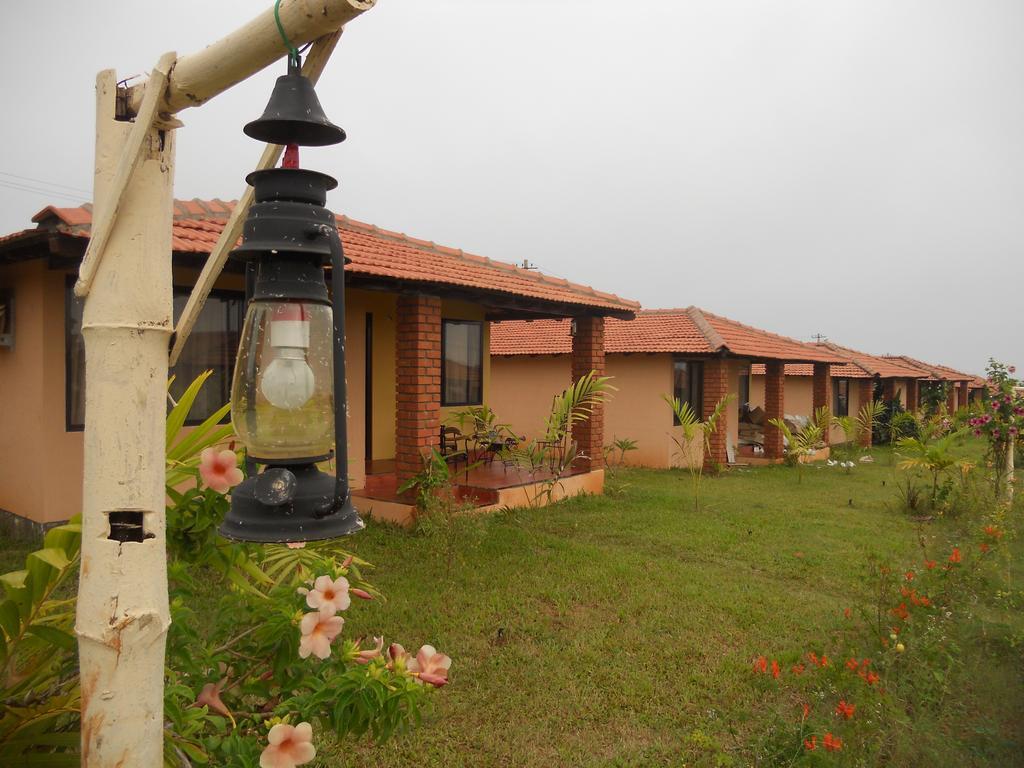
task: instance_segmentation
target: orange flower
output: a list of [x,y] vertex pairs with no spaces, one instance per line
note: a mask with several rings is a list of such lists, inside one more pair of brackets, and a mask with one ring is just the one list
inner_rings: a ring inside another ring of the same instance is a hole
[[771,674],[774,679],[778,679],[780,676],[780,669],[779,665],[777,661],[773,659],[771,663]]
[[767,672],[768,664],[767,660],[765,656],[761,655],[755,660],[754,665],[754,671],[762,674]]
[[810,712],[810,708],[808,704],[804,702],[803,707],[803,713],[802,720],[806,720],[808,717]]
[[820,661],[819,666],[823,668],[828,666],[829,665],[829,661],[826,655],[822,655]]
[[990,548],[990,546],[987,542],[983,542],[979,545],[980,550],[983,554],[989,552]]
[[856,671],[859,665],[857,660],[855,658],[851,658],[847,660],[846,665],[847,668],[852,671]]
[[954,547],[951,554],[949,558],[949,563],[960,563],[962,559],[961,554],[959,548]]
[[808,739],[804,739],[804,746],[807,751],[814,751],[817,747],[817,738],[814,734]]
[[915,575],[913,571],[908,571],[905,575],[905,579],[908,581],[912,581],[915,577]]
[[833,737],[831,733],[826,733],[823,739],[823,743],[827,751],[838,751],[842,749],[842,740],[837,737]]
[[903,597],[907,597],[911,595],[912,594],[912,590],[905,586],[901,586],[901,594]]
[[844,611],[844,615],[846,619],[850,619],[852,616],[852,612],[851,608],[847,607]]
[[875,685],[880,679],[878,675],[872,671],[873,672],[868,672],[866,678],[866,682],[870,685]]
[[996,539],[1000,539],[1003,535],[1003,531],[997,527],[993,525],[986,525],[983,530],[985,534],[991,538]]
[[936,561],[934,560],[926,560],[924,564],[927,569],[930,570],[934,569],[936,565]]
[[796,676],[801,675],[804,671],[806,667],[802,664],[795,664],[791,669],[792,673]]
[[931,605],[930,599],[925,596],[921,596],[919,599],[919,603],[921,606],[928,607]]
[[808,652],[807,657],[810,662],[815,665],[818,665],[819,661],[817,655],[813,652]]
[[904,621],[909,617],[909,610],[908,610],[905,602],[899,605],[898,607],[891,609],[891,613],[898,618]]
[[844,700],[840,700],[836,708],[836,713],[846,719],[850,719],[853,717],[855,710],[855,705],[849,704]]

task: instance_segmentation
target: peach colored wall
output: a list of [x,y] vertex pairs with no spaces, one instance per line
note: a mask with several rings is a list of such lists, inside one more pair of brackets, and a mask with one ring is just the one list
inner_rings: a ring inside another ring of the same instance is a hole
[[571,382],[570,358],[566,355],[537,356],[493,357],[490,362],[491,376],[489,395],[484,402],[496,412],[499,422],[509,424],[514,434],[535,440],[543,434],[545,418],[549,414],[553,397],[565,389]]
[[48,477],[46,484],[36,469],[44,461],[44,435],[40,425],[46,421],[44,414],[44,301],[46,269],[45,261],[39,260],[0,267],[0,289],[12,292],[14,297],[14,349],[0,349],[0,509],[25,513],[32,509],[35,519],[44,520],[47,486],[52,482],[62,482],[57,474]]
[[[785,376],[785,414],[792,415],[812,416],[813,411],[813,378],[808,376]],[[751,406],[764,407],[764,397],[765,375],[751,375],[750,397]],[[854,416],[860,409],[858,379],[850,379],[849,396],[849,413]],[[837,427],[830,429],[830,440],[834,443],[839,443],[845,440],[843,431]]]

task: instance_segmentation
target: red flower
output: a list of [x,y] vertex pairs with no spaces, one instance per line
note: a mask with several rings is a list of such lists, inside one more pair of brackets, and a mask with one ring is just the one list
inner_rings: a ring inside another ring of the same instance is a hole
[[815,665],[818,665],[819,661],[817,655],[813,652],[808,652],[807,657],[810,662]]
[[808,704],[804,702],[803,707],[803,713],[802,720],[806,720],[808,717],[810,712],[810,708]]
[[926,560],[924,564],[927,569],[930,570],[934,569],[936,565],[936,561],[932,560]]
[[846,665],[847,668],[852,671],[856,671],[858,669],[859,665],[856,659],[852,658],[847,660]]
[[872,671],[873,672],[868,672],[866,678],[866,682],[870,685],[875,685],[880,679],[878,675]]
[[768,664],[767,660],[765,656],[761,655],[755,660],[754,665],[754,671],[762,674],[767,672]]
[[1000,539],[1003,535],[1003,531],[997,527],[993,525],[988,525],[983,528],[985,534],[991,538],[996,539]]
[[928,607],[931,605],[930,599],[925,596],[921,596],[919,599],[919,603],[921,606]]
[[949,563],[961,563],[962,557],[959,548],[954,547],[951,554],[949,558]]
[[844,609],[844,615],[846,619],[850,619],[852,616],[852,612],[851,608],[848,607]]
[[806,667],[802,664],[795,664],[791,669],[792,673],[796,676],[801,675],[804,671]]
[[913,571],[909,571],[905,573],[905,579],[908,581],[912,581],[915,577],[915,575]]
[[779,665],[777,661],[773,659],[771,663],[771,671],[773,679],[778,679],[780,675],[780,669]]
[[853,717],[855,710],[855,705],[849,704],[844,700],[840,700],[836,708],[836,714],[841,716],[846,719],[850,719]]
[[829,665],[829,661],[826,655],[822,655],[820,659],[819,666],[822,668],[826,667]]
[[979,546],[980,550],[983,554],[989,552],[990,548],[990,545],[986,542],[982,542]]
[[807,751],[814,751],[817,747],[817,738],[814,734],[808,739],[804,739],[804,746]]
[[898,618],[905,621],[909,616],[909,610],[908,610],[905,602],[899,605],[898,607],[891,609],[891,613]]
[[831,733],[826,733],[823,739],[823,743],[827,751],[838,751],[842,749],[842,740],[837,737],[833,737]]

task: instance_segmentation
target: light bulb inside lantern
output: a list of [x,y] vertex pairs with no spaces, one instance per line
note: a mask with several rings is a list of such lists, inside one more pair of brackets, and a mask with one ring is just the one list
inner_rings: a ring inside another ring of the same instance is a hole
[[308,401],[315,391],[315,380],[313,372],[306,359],[310,344],[310,325],[308,317],[301,304],[280,304],[270,322],[269,342],[274,356],[261,377],[260,390],[269,402],[278,408],[289,410],[300,408]]

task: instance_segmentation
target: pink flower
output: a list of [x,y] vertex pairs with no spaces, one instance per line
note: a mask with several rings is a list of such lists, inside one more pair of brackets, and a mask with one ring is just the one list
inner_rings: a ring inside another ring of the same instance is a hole
[[368,650],[360,650],[354,660],[360,664],[367,664],[373,659],[381,656],[383,648],[383,637],[375,637],[375,647]]
[[321,660],[329,657],[331,652],[331,643],[342,631],[344,621],[342,617],[317,611],[305,614],[300,623],[301,637],[299,647],[299,657],[305,659],[312,654]]
[[228,450],[217,451],[209,446],[200,453],[199,473],[204,483],[213,490],[219,493],[225,493],[243,481],[243,473],[237,466],[237,456],[234,451]]
[[417,675],[419,680],[435,686],[440,687],[446,684],[451,661],[449,657],[436,651],[435,647],[428,645],[423,645],[417,654],[416,658],[407,662],[407,669]]
[[332,616],[339,611],[347,609],[351,603],[349,595],[349,583],[345,577],[339,577],[333,581],[328,575],[322,575],[315,580],[314,587],[306,596],[306,601],[308,606],[321,612]]
[[406,667],[409,663],[413,663],[409,654],[405,650],[403,646],[397,643],[392,643],[388,649],[388,656],[390,657],[389,668],[400,667]]
[[272,727],[268,734],[268,745],[262,752],[259,764],[261,768],[292,768],[312,761],[316,755],[316,750],[312,742],[312,727],[307,721],[294,726],[284,723],[280,723]]
[[207,706],[209,710],[219,713],[229,718],[234,724],[234,719],[232,713],[223,702],[220,694],[227,680],[226,679],[215,683],[209,683],[205,684],[195,702],[199,706]]
[[373,600],[372,595],[364,590],[357,588],[351,588],[349,593],[364,600]]

